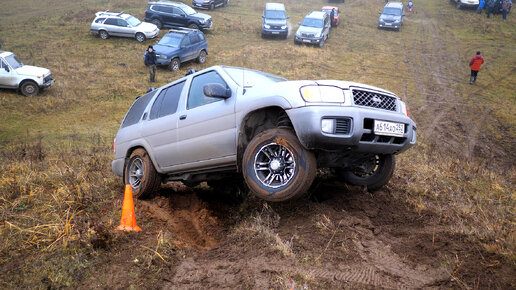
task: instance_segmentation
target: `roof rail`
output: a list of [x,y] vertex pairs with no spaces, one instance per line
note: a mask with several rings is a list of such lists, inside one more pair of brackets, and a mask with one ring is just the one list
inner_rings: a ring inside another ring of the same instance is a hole
[[123,11],[117,14],[119,15],[116,16],[120,16],[126,12],[124,11]]

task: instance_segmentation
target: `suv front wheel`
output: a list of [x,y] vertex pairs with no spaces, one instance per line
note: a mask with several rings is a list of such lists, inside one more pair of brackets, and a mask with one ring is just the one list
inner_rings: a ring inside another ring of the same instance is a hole
[[169,68],[170,71],[175,71],[179,70],[180,66],[180,60],[177,58],[173,58],[175,59],[172,59],[170,63],[168,68]]
[[39,86],[33,81],[26,81],[24,82],[23,82],[20,88],[23,95],[26,96],[36,96],[39,92]]
[[147,152],[143,148],[138,148],[132,152],[128,161],[126,162],[124,172],[124,182],[131,185],[134,197],[141,198],[150,196],[153,192],[157,190],[161,184],[161,181],[159,175],[156,171],[154,166]]
[[248,145],[244,153],[242,163],[242,167],[244,178],[251,191],[258,197],[268,201],[283,201],[299,197],[306,193],[315,178],[317,162],[313,153],[303,147],[293,132],[287,129],[269,129],[255,136]]

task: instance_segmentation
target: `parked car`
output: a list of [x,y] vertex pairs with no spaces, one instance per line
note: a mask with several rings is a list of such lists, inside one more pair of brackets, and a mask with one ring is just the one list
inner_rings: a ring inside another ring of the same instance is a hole
[[339,13],[339,8],[334,6],[324,6],[323,8],[322,6],[322,11],[326,12],[329,16],[331,13],[333,8],[334,10],[334,20],[332,24],[331,22],[331,26],[334,27],[338,26],[340,22]]
[[285,5],[281,3],[266,3],[265,8],[262,15],[262,31],[261,33],[262,37],[271,36],[280,36],[285,39],[288,37],[288,32],[289,30],[287,21],[290,17],[286,15]]
[[194,29],[208,29],[212,27],[212,17],[206,14],[196,12],[194,9],[187,5],[179,2],[163,1],[148,2],[147,10],[145,12],[145,20],[154,24],[159,28],[165,27],[167,28],[188,27]]
[[[494,14],[501,14],[502,12],[502,6],[503,0],[496,0],[495,3],[495,5],[492,12]],[[510,0],[509,3],[509,7],[508,12],[510,12],[512,8],[512,0]]]
[[380,14],[378,25],[379,30],[381,28],[394,29],[400,31],[403,24],[404,16],[405,16],[403,3],[399,2],[388,2],[385,6]]
[[106,11],[104,12],[96,12],[96,16],[91,25],[90,32],[104,39],[106,39],[112,36],[135,38],[137,41],[142,42],[148,39],[154,38],[158,35],[159,31],[158,27],[152,23],[142,22],[129,14],[122,12],[112,12]]
[[331,25],[329,16],[326,12],[318,11],[312,11],[305,17],[302,23],[298,23],[300,26],[297,31],[294,38],[294,43],[297,44],[303,43],[320,45],[318,46],[322,48],[325,42],[329,37]]
[[217,7],[226,7],[228,3],[228,0],[193,0],[192,2],[192,6],[197,8],[213,10]]
[[341,3],[345,3],[345,0],[328,0],[329,3],[334,2]]
[[458,9],[467,8],[477,8],[479,4],[479,0],[450,0],[450,2],[454,3]]
[[36,66],[24,65],[12,52],[4,51],[0,51],[0,88],[17,89],[25,96],[33,96],[38,95],[39,91],[49,87],[54,84],[55,81],[52,77],[50,70]]
[[303,195],[313,182],[317,168],[330,168],[344,180],[352,184],[364,185],[370,190],[379,189],[389,181],[395,168],[395,156],[413,146],[416,141],[416,124],[409,118],[406,106],[394,93],[375,87],[346,81],[320,80],[289,81],[281,77],[253,70],[223,66],[215,66],[188,75],[137,98],[127,113],[115,138],[112,171],[132,187],[134,196],[142,197],[150,194],[167,181],[182,181],[189,186],[203,182],[232,185],[234,178],[243,177],[248,187],[256,196],[269,201],[283,201]]
[[204,35],[201,31],[187,28],[183,28],[181,29],[174,29],[165,34],[157,44],[153,46],[157,57],[157,64],[163,66],[168,66],[169,70],[176,71],[180,68],[181,63],[195,59],[199,64],[205,64],[208,53],[208,47],[206,39]]

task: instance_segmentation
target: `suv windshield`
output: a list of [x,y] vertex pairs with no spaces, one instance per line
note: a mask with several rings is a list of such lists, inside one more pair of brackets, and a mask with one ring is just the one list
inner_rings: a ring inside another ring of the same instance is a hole
[[322,19],[306,18],[305,18],[302,23],[302,26],[305,26],[319,28],[323,27],[323,21]]
[[126,19],[126,20],[129,24],[130,25],[133,27],[135,27],[141,24],[141,21],[136,18],[132,16],[131,16]]
[[286,16],[285,11],[277,10],[266,10],[265,13],[265,18],[270,19],[286,19]]
[[180,8],[188,15],[196,14],[197,13],[194,9],[190,7],[185,5],[185,6]]
[[6,62],[13,68],[11,69],[16,69],[23,66],[23,64],[14,54],[8,55],[10,56],[5,57]]
[[160,45],[168,46],[173,47],[179,47],[180,44],[182,39],[183,39],[183,35],[182,34],[168,33],[170,34],[166,34],[158,43]]
[[256,85],[260,85],[279,82],[286,81],[288,79],[271,74],[253,70],[231,67],[224,67],[224,69],[229,76],[241,87],[252,87]]
[[383,14],[390,15],[401,16],[402,12],[401,14],[401,9],[393,8],[384,8],[383,12],[381,13]]

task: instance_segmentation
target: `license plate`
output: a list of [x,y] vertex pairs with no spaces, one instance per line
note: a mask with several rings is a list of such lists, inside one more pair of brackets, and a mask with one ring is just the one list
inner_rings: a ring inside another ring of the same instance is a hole
[[384,121],[375,120],[374,123],[374,133],[378,135],[392,136],[399,137],[403,137],[404,133],[405,125],[401,123],[397,123]]
[[279,32],[272,32],[272,34],[279,34]]
[[391,26],[393,24],[389,23],[385,23],[386,26]]
[[306,43],[312,42],[310,40],[306,39],[304,39],[303,42],[308,42]]

